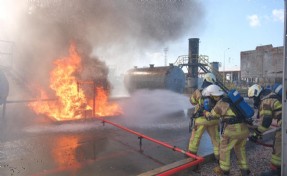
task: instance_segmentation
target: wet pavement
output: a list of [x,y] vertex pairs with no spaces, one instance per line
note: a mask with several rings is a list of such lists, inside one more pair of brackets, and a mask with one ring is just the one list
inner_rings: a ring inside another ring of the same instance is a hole
[[[137,136],[122,130],[109,124],[103,124],[100,120],[96,119],[83,120],[74,122],[66,122],[56,123],[42,116],[34,114],[22,103],[16,104],[8,104],[6,109],[5,120],[1,119],[0,130],[0,176],[16,175],[23,176],[39,176],[43,175],[56,176],[88,176],[92,175],[103,176],[119,176],[138,175],[163,166],[186,159],[184,155],[144,139],[140,147],[140,141]],[[181,112],[159,117],[155,119],[150,119],[146,122],[128,119],[123,116],[115,117],[110,117],[108,120],[116,123],[148,136],[185,150],[187,146],[190,134],[188,131],[189,120],[185,113]],[[199,155],[205,155],[212,152],[212,147],[208,135],[204,134],[200,145]]]

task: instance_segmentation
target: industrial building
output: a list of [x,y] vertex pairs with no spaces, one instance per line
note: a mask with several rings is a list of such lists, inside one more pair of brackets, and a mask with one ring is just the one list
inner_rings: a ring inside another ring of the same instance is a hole
[[[282,83],[283,67],[283,53],[284,49],[283,46],[275,47],[271,44],[267,45],[256,46],[255,50],[242,51],[240,54],[240,70],[231,70],[219,71],[221,76],[225,78],[226,82],[232,83],[237,86],[249,86],[255,83],[265,86],[271,86],[275,83]],[[217,65],[219,62],[212,62],[211,65]]]
[[271,85],[275,83],[280,83],[282,82],[283,64],[283,53],[284,49],[283,46],[279,47],[274,47],[271,45],[264,45],[262,46],[257,46],[255,50],[243,51],[240,54],[241,63],[240,66],[241,76],[241,80],[245,81],[248,85],[255,83],[258,83],[265,86]]

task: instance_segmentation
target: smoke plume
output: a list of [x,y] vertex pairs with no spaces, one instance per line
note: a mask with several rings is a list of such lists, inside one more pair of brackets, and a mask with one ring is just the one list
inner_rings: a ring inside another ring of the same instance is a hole
[[[10,12],[13,19],[13,24],[8,23],[5,27],[0,30],[2,39],[12,40],[15,44],[13,69],[27,82],[37,82],[48,87],[49,75],[49,71],[53,68],[52,61],[61,57],[67,55],[69,46],[72,41],[76,43],[79,51],[83,59],[89,59],[102,60],[95,62],[100,64],[98,73],[107,77],[108,73],[107,65],[114,67],[118,70],[125,70],[132,67],[134,60],[140,58],[144,59],[143,54],[148,51],[161,50],[165,44],[174,42],[200,28],[200,24],[203,18],[203,10],[200,3],[196,0],[90,0],[29,0],[22,2],[15,0],[2,0],[7,7],[13,7]],[[88,60],[83,63],[90,63]]]

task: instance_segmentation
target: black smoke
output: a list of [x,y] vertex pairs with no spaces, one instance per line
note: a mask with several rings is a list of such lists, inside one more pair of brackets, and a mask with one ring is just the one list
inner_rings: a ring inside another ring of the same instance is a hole
[[[49,83],[49,71],[53,68],[52,61],[68,54],[68,49],[71,42],[75,42],[81,55],[86,68],[93,64],[88,60],[93,59],[100,65],[91,74],[99,74],[107,77],[108,73],[107,62],[113,62],[119,67],[126,65],[130,68],[135,55],[140,56],[143,52],[157,48],[161,48],[164,44],[173,42],[200,28],[204,15],[202,5],[198,0],[28,0],[21,12],[17,33],[15,39],[16,50],[15,61],[15,67],[18,73],[28,82],[37,82],[47,87]],[[94,76],[86,76],[90,79]]]

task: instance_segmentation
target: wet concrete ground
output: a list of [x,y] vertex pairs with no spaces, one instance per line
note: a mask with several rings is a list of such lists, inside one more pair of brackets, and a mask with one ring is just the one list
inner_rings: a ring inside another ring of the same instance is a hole
[[[36,115],[28,109],[24,104],[7,104],[5,119],[1,120],[0,129],[0,176],[16,175],[23,176],[39,176],[43,175],[54,176],[89,176],[93,175],[102,176],[130,176],[138,175],[163,166],[185,159],[184,155],[144,139],[140,148],[138,136],[134,135],[108,124],[103,125],[98,119],[72,122],[55,123],[42,116]],[[188,131],[188,126],[189,120],[184,113],[175,113],[144,122],[137,123],[137,119],[133,120],[127,119],[123,116],[109,118],[108,120],[127,127],[133,130],[148,136],[185,150],[187,146],[190,134]],[[212,147],[208,135],[204,134],[199,151],[199,155],[205,155],[212,152]]]

